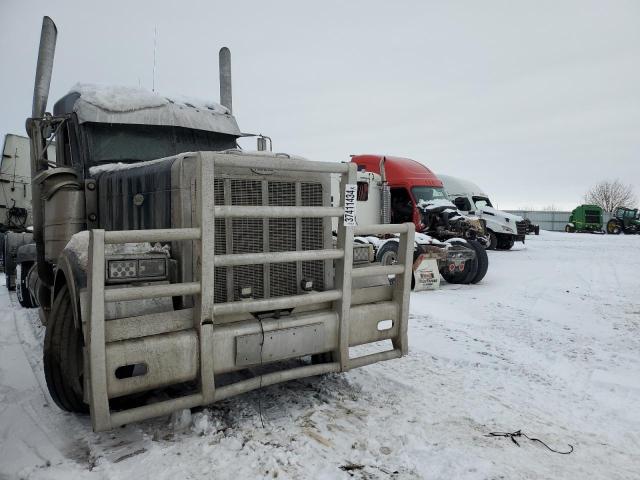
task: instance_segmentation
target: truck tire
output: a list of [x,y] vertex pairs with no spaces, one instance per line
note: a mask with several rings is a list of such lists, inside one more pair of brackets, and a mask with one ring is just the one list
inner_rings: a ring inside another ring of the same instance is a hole
[[568,233],[574,233],[576,228],[570,225],[566,225],[565,228],[565,232]]
[[4,250],[5,238],[5,234],[4,232],[0,232],[0,272],[4,272]]
[[37,306],[34,301],[28,288],[26,281],[27,274],[32,265],[29,261],[24,263],[19,263],[16,268],[16,295],[20,305],[25,308],[33,308]]
[[514,246],[515,242],[514,238],[510,235],[508,236],[504,235],[498,242],[498,249],[501,250],[509,250]]
[[[466,260],[464,270],[461,272],[457,270],[453,272],[449,271],[448,268],[443,268],[440,272],[442,276],[448,283],[455,284],[470,284],[477,274],[478,270],[478,256],[476,248],[478,247],[482,249],[482,247],[479,242],[473,241],[466,242],[458,241],[452,241],[451,244],[463,245],[468,248],[472,248],[476,253],[476,259]],[[482,252],[486,255],[486,252]]]
[[81,413],[89,413],[88,405],[83,402],[83,379],[84,369],[82,332],[75,327],[72,308],[72,300],[68,289],[66,285],[60,289],[54,300],[46,329],[43,352],[43,360],[45,377],[48,389],[54,402],[62,409],[70,412]]
[[485,276],[488,270],[489,263],[488,256],[485,250],[481,244],[474,240],[469,242],[473,247],[475,249],[478,262],[476,274],[474,276],[471,281],[471,283],[476,284],[480,282]]
[[497,235],[493,232],[489,230],[488,233],[489,239],[489,243],[487,247],[485,247],[489,250],[494,250],[497,248],[498,244],[498,239]]
[[398,255],[399,243],[395,241],[386,241],[382,246],[376,253],[376,261],[379,262],[383,265],[391,265],[397,262]]

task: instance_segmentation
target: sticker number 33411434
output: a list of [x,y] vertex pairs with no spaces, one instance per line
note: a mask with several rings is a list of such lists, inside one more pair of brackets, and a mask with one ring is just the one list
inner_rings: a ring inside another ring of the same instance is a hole
[[356,215],[357,184],[347,184],[345,187],[344,217],[344,226],[357,226]]

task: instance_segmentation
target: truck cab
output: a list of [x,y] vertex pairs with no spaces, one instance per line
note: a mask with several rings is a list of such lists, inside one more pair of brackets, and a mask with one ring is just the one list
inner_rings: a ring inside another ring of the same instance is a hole
[[376,173],[381,176],[389,190],[390,212],[390,223],[401,223],[409,221],[414,223],[418,232],[422,231],[424,227],[420,213],[417,207],[421,201],[448,201],[442,182],[429,168],[412,159],[392,156],[371,155],[353,155],[351,161],[357,164],[359,171]]
[[[397,224],[412,222],[416,230],[416,247],[414,252],[415,268],[421,255],[428,255],[438,259],[438,268],[443,278],[450,283],[467,284],[480,282],[488,270],[488,258],[484,248],[486,242],[484,222],[480,219],[462,214],[448,198],[441,181],[428,167],[412,159],[385,155],[363,154],[351,156],[351,163],[355,163],[358,169],[357,182],[358,224],[386,223]],[[394,263],[396,256],[396,242],[392,239],[376,245],[376,260],[383,264]]]
[[477,185],[467,180],[447,175],[439,174],[438,176],[442,181],[448,196],[458,209],[468,215],[473,215],[485,220],[489,238],[488,248],[506,250],[511,249],[516,241],[524,243],[527,229],[526,221],[521,217],[494,208],[488,195]]

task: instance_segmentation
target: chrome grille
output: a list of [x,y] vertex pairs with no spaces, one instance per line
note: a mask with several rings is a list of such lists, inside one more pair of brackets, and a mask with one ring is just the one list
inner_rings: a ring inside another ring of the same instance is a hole
[[297,266],[295,262],[291,262],[289,263],[276,263],[270,264],[270,285],[271,297],[276,297],[296,294],[298,291],[297,272]]
[[296,200],[295,183],[289,182],[268,182],[268,193],[269,205],[282,206],[296,206]]
[[302,206],[322,206],[322,187],[320,184],[308,183],[301,183],[301,202]]
[[232,179],[231,182],[231,205],[262,205],[262,182],[254,180]]
[[273,252],[290,251],[296,250],[296,220],[291,218],[271,218],[269,221],[269,250]]
[[[322,218],[270,218],[265,220],[260,218],[215,219],[215,254],[234,253],[258,253],[266,250],[274,252],[323,249],[325,237]],[[239,301],[241,288],[251,287],[253,299],[292,295],[300,293],[302,279],[313,281],[313,290],[323,290],[326,261],[306,261],[230,267],[216,267],[214,302]],[[214,197],[217,205],[261,205],[265,203],[272,206],[323,206],[323,186],[317,183],[236,179],[216,179],[214,187]],[[231,228],[230,244],[227,240],[227,228]],[[228,187],[225,195],[225,181]],[[265,275],[269,283],[265,285]]]
[[[309,218],[301,220],[302,249],[307,250],[322,249],[324,240],[323,227],[323,220],[319,218]],[[321,261],[306,261],[302,263],[302,276],[304,280],[313,280],[313,289],[321,291],[325,289],[324,277],[325,267],[325,262]],[[323,193],[321,184],[307,183],[301,183],[301,202],[302,206],[323,206]]]

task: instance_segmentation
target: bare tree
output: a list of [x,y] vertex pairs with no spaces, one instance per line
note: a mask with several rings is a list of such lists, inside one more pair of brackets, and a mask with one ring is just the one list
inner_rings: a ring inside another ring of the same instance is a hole
[[637,198],[631,185],[625,185],[617,179],[612,181],[601,181],[594,186],[586,193],[584,198],[587,203],[598,205],[606,212],[613,212],[616,208],[621,206],[634,207],[637,203]]

